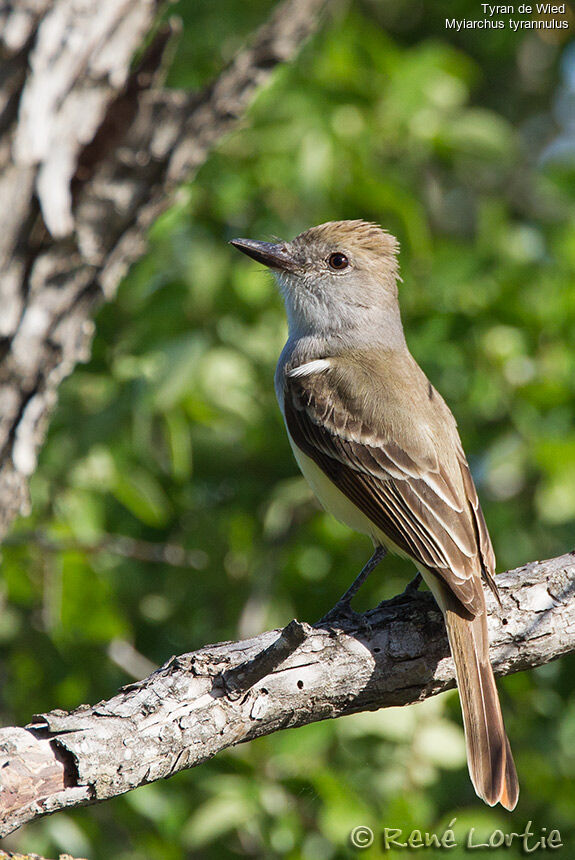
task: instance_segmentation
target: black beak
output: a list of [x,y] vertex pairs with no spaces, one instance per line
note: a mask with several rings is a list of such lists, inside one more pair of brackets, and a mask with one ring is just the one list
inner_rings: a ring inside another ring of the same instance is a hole
[[284,244],[276,244],[255,240],[238,238],[230,241],[231,244],[246,255],[263,264],[273,269],[285,270],[289,271],[295,269],[295,261],[286,250]]

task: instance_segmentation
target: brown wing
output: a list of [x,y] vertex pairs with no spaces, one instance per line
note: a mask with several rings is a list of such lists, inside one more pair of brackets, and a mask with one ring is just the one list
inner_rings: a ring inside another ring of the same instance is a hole
[[476,490],[464,452],[459,439],[456,450],[467,498],[471,511],[481,558],[483,576],[500,604],[500,599],[497,586],[494,579],[496,564],[495,554]]
[[[389,438],[394,428],[386,418],[384,407],[358,410],[348,396],[342,401],[342,380],[335,369],[326,372],[298,377],[285,376],[284,409],[288,429],[295,443],[377,527],[417,563],[438,575],[471,613],[481,612],[483,605],[479,575],[483,567],[489,580],[495,564],[490,541],[451,413],[436,394],[448,415],[445,457],[439,457],[437,442],[428,432],[416,433],[412,421],[404,446]],[[371,401],[383,394],[376,381],[371,387]],[[391,409],[392,417],[398,413],[396,402]],[[414,401],[414,386],[408,396]]]

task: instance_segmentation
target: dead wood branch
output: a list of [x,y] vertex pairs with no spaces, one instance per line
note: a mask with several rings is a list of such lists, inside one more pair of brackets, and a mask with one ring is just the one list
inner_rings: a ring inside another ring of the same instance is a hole
[[[221,643],[172,659],[144,680],[125,687],[113,698],[93,706],[83,705],[71,713],[57,710],[38,716],[28,727],[0,729],[0,836],[6,835],[24,823],[60,809],[101,801],[206,761],[223,749],[276,731],[350,713],[417,702],[453,686],[454,674],[441,615],[429,593],[399,597],[335,629],[292,622],[282,631],[270,631],[246,641]],[[498,608],[491,594],[487,594],[493,663],[497,673],[503,675],[540,665],[575,649],[575,552],[543,562],[534,562],[498,577],[503,607]]]

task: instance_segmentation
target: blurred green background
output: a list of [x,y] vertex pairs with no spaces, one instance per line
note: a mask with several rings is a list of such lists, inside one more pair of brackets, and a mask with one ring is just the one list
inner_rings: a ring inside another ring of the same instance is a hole
[[[445,17],[482,17],[480,6],[467,0],[365,0],[341,5],[291,65],[278,69],[239,129],[225,140],[152,231],[148,255],[132,269],[116,300],[99,312],[92,360],[66,381],[33,484],[33,513],[18,523],[3,548],[0,626],[3,724],[25,723],[34,712],[99,700],[171,656],[222,639],[244,637],[297,618],[313,622],[333,604],[367,557],[371,546],[319,510],[293,461],[273,393],[273,370],[286,333],[283,310],[270,275],[226,244],[234,236],[287,238],[323,220],[361,217],[381,223],[400,238],[403,280],[400,295],[410,348],[455,412],[502,569],[573,550],[575,513],[575,133],[575,48],[566,32],[445,30]],[[568,852],[575,849],[575,657],[500,681],[501,698],[523,790],[513,815],[480,804],[468,779],[457,695],[452,693],[413,707],[350,717],[278,734],[224,753],[202,767],[90,809],[65,813],[24,828],[10,844],[52,856],[60,850],[98,860],[254,857],[329,860],[354,856],[348,833],[356,825],[442,831],[454,817],[458,842],[472,825],[479,831],[559,828]],[[184,21],[170,85],[194,89],[211,79],[273,8],[272,0],[182,0],[172,8]],[[355,605],[364,608],[402,589],[413,569],[391,558],[363,590]],[[376,845],[361,856],[381,856]]]

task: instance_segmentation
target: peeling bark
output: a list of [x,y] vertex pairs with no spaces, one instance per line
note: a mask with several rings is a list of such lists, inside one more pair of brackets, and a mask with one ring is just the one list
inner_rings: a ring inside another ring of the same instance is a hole
[[[27,854],[7,852],[0,850],[0,860],[44,860],[46,859],[40,856],[41,855],[26,853]],[[86,858],[73,858],[71,855],[67,854],[60,854],[58,860],[86,860]]]
[[[101,801],[199,764],[230,746],[284,729],[362,711],[409,704],[432,696],[454,685],[454,671],[441,614],[429,593],[397,597],[372,611],[326,626],[292,622],[283,630],[269,631],[246,641],[223,643],[173,658],[146,679],[122,688],[116,696],[93,706],[83,705],[71,712],[58,710],[37,716],[28,727],[0,729],[0,836],[5,836],[24,823],[57,810]],[[499,608],[491,593],[487,593],[492,660],[496,674],[503,675],[540,665],[575,649],[575,552],[543,562],[535,562],[497,577],[503,605]]]

